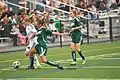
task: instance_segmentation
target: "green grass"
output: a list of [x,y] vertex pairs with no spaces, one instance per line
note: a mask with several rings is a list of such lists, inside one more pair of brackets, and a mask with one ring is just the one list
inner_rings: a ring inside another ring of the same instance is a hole
[[[57,48],[49,48],[47,55],[48,60],[57,61],[65,67],[65,69],[63,70],[59,70],[48,65],[42,63],[42,68],[40,68],[33,70],[26,70],[24,66],[29,64],[28,57],[25,56],[24,51],[20,51],[16,52],[6,53],[0,54],[0,79],[16,79],[21,78],[21,80],[24,80],[26,77],[26,79],[31,78],[34,80],[42,78],[41,80],[48,80],[49,77],[50,78],[55,78],[51,80],[58,80],[56,78],[61,78],[60,80],[72,78],[80,79],[92,79],[90,80],[99,79],[120,79],[120,42],[116,42],[110,43],[110,42],[108,43],[95,43],[87,45],[87,44],[82,45],[81,48],[85,55],[87,59],[86,64],[81,64],[81,57],[80,59],[78,53],[77,56],[77,60],[78,64],[75,66],[71,66],[69,65],[71,61],[71,52],[69,47]],[[21,62],[21,66],[19,69],[15,70],[11,68],[13,61],[15,61],[18,60]],[[43,79],[43,78],[47,78],[47,79]],[[72,80],[74,79],[70,79]]]

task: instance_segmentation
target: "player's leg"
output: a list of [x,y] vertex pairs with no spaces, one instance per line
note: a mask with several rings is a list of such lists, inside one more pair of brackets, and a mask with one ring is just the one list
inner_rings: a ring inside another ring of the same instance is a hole
[[34,53],[29,52],[29,56],[28,54],[30,60],[30,64],[27,69],[35,69],[34,64]]
[[39,53],[40,54],[40,58],[43,64],[44,63],[45,63],[52,66],[57,67],[60,69],[62,69],[64,68],[60,65],[51,61],[47,60],[46,56],[47,50],[47,48],[43,47],[37,45],[35,48],[36,48],[38,54]]
[[30,54],[33,54],[34,58],[34,67],[36,68],[41,67],[41,66],[38,59],[37,55],[34,53],[37,53],[36,49],[34,47],[30,50]]
[[43,56],[40,56],[42,62],[55,67],[58,67],[58,69],[62,69],[63,71],[63,68],[60,64],[52,62],[53,61],[47,60],[46,56],[42,55]]
[[85,58],[80,48],[81,41],[83,40],[82,33],[80,32],[78,32],[76,36],[76,43],[75,48],[76,50],[79,54],[82,59],[82,64],[86,63],[85,62]]
[[40,64],[38,58],[36,54],[34,54],[34,67],[37,68],[42,66]]
[[45,63],[49,65],[57,67],[56,66],[56,64],[51,61],[47,60],[47,59],[45,55],[42,55],[40,56],[42,63]]
[[76,47],[76,50],[79,54],[82,59],[82,64],[85,64],[85,58],[82,51],[81,51],[80,47],[80,43],[77,43],[75,47]]
[[34,55],[30,54],[30,50],[31,50],[33,45],[30,43],[27,47],[25,53],[27,57],[28,55],[30,63],[27,69],[32,68],[30,69],[34,69]]
[[76,63],[76,54],[75,47],[75,43],[71,42],[70,46],[72,55],[73,62],[72,60],[71,65],[76,65],[77,61]]

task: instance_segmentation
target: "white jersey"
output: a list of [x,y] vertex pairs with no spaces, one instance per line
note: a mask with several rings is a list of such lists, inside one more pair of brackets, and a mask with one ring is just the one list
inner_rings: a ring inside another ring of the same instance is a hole
[[[26,27],[26,31],[28,38],[32,36],[33,33],[37,33],[37,31],[35,27],[33,27],[35,26],[31,24]],[[29,40],[29,43],[32,43],[30,42],[37,44],[37,36]]]
[[[31,25],[26,26],[26,32],[29,39],[31,37],[33,33],[37,33],[37,31],[34,25],[30,24]],[[37,36],[29,40],[29,43],[26,49],[25,53],[28,53],[37,43]]]

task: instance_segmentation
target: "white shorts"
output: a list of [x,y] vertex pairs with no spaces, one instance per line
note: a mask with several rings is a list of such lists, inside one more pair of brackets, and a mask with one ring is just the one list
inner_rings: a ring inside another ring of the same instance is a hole
[[33,47],[35,47],[35,43],[34,42],[30,42],[32,43],[28,43],[30,44],[26,47],[25,54],[28,54]]

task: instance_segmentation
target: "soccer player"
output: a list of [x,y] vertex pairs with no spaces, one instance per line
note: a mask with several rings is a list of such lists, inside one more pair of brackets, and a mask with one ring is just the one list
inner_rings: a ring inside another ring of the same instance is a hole
[[[27,17],[25,17],[24,22],[26,27],[26,31],[28,39],[28,43],[29,43],[27,47],[25,52],[28,57],[29,55],[30,60],[30,66],[26,69],[33,69],[39,67],[40,67],[40,66],[37,56],[35,54],[32,56],[30,56],[29,53],[30,53],[32,48],[34,48],[37,43],[37,37],[33,37],[31,36],[37,33],[37,31],[33,24],[31,24],[30,19]],[[35,52],[35,51],[34,50],[34,52]]]
[[82,35],[81,31],[82,27],[83,27],[81,23],[77,17],[77,13],[76,10],[73,10],[70,15],[71,15],[72,19],[71,24],[71,38],[72,40],[70,45],[71,49],[72,56],[73,62],[72,60],[71,65],[76,65],[77,61],[76,63],[76,52],[78,52],[80,56],[81,57],[83,62],[81,63],[84,64],[85,62],[85,58],[80,48],[80,46],[82,39]]
[[[63,71],[63,67],[59,64],[57,63],[53,63],[52,61],[47,60],[47,58],[46,57],[48,48],[47,43],[47,36],[50,35],[54,34],[55,35],[64,35],[62,33],[54,32],[53,32],[49,30],[47,30],[47,29],[44,25],[44,20],[39,18],[38,18],[37,22],[38,20],[37,24],[38,30],[37,36],[38,36],[37,42],[39,43],[35,46],[35,48],[37,52],[38,55],[39,53],[40,57],[40,58],[42,62],[47,64],[58,68],[58,69],[62,69]],[[33,56],[34,53],[30,52],[32,53],[29,55]],[[32,50],[34,51],[34,49]]]

